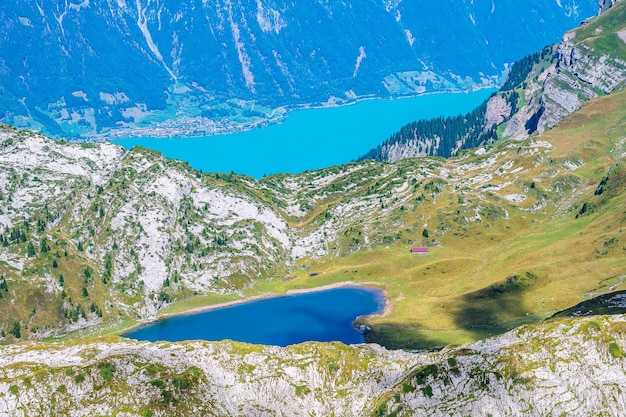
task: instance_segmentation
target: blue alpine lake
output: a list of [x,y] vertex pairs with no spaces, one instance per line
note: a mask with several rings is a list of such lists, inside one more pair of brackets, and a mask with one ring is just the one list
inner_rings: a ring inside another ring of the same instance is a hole
[[318,341],[323,342],[338,341],[348,344],[364,343],[364,336],[353,327],[353,322],[359,316],[373,314],[384,310],[385,300],[380,290],[358,287],[342,287],[334,289],[263,299],[211,310],[195,314],[170,317],[142,327],[124,334],[127,338],[150,341],[177,341],[203,339],[211,341],[232,340],[257,344],[285,346],[308,341]]
[[196,138],[152,138],[148,137],[124,139],[113,141],[129,149],[136,145],[159,151],[166,157],[187,161],[193,168],[207,172],[235,173],[249,175],[256,178],[277,173],[296,173],[346,163],[356,159],[378,145],[409,122],[441,116],[451,116],[468,112],[480,104],[495,90],[485,89],[470,93],[439,93],[410,98],[390,100],[381,99],[361,101],[353,105],[334,107],[305,109],[292,111],[282,123],[238,133]]

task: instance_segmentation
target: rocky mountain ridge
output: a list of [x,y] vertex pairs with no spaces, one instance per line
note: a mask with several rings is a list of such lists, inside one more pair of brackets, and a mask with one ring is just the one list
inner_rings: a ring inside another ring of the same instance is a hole
[[[525,112],[520,112],[514,116],[514,121],[507,123],[503,137],[517,137],[531,134],[535,129],[545,131],[553,127],[567,116],[580,108],[585,101],[599,96],[608,94],[626,86],[626,40],[626,29],[624,21],[626,7],[622,4],[606,15],[604,21],[593,21],[579,29],[566,34],[557,49],[558,57],[556,63],[537,76],[537,80],[544,80],[540,97],[531,97]],[[532,113],[531,117],[525,120],[524,125],[526,133],[519,131],[519,115]],[[617,41],[617,45],[606,48],[602,46],[603,42]]]
[[598,15],[602,14],[603,13],[620,1],[621,0],[600,0],[599,2],[598,11]]
[[230,342],[141,343],[121,340],[95,340],[83,343],[27,344],[0,347],[0,414],[16,416],[38,415],[95,416],[116,414],[129,417],[195,415],[218,416],[412,416],[455,415],[543,416],[550,413],[562,415],[586,415],[600,413],[617,417],[626,405],[626,395],[621,388],[625,383],[626,317],[618,316],[560,320],[533,327],[524,327],[502,336],[433,353],[412,353],[386,350],[374,345],[345,346],[340,344],[306,343],[285,348],[246,345]]

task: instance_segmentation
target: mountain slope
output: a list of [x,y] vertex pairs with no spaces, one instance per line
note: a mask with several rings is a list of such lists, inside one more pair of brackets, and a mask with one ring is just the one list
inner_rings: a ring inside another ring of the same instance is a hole
[[132,135],[200,135],[234,130],[284,116],[283,110],[273,110],[286,105],[348,101],[365,96],[411,95],[434,91],[465,90],[496,83],[506,64],[555,40],[562,32],[595,12],[596,0],[528,1],[524,7],[510,0],[490,4],[456,0],[435,3],[373,0],[354,2],[336,1],[296,3],[282,0],[158,1],[122,1],[100,0],[73,2],[57,0],[44,2],[8,0],[0,5],[0,18],[6,23],[0,30],[0,120],[16,126],[40,129],[54,136],[79,137],[99,134]]
[[431,155],[446,156],[455,155],[459,150],[490,143],[499,138],[523,139],[537,130],[542,131],[549,130],[570,114],[580,108],[585,101],[623,88],[626,82],[626,44],[624,40],[626,28],[626,5],[614,2],[600,7],[601,16],[586,21],[583,26],[567,33],[558,46],[545,48],[540,52],[529,55],[513,65],[507,80],[498,93],[468,115],[411,123],[359,159],[395,161],[407,157]]
[[[37,134],[3,126],[0,132],[0,197],[4,202],[0,215],[0,336],[4,342],[61,335],[75,329],[102,332],[151,318],[164,311],[183,311],[189,308],[256,295],[348,282],[382,286],[390,301],[389,315],[367,319],[372,328],[367,338],[389,346],[419,348],[466,342],[506,331],[524,322],[534,322],[578,303],[588,294],[620,289],[625,269],[621,250],[624,195],[624,90],[595,99],[547,132],[465,153],[449,159],[430,158],[387,164],[368,161],[294,175],[270,176],[259,181],[236,175],[206,174],[142,148],[127,151],[109,143],[83,144],[54,141]],[[541,98],[540,84],[527,81],[550,66],[551,47],[513,67],[508,100],[523,110]],[[623,2],[580,30],[590,31],[603,26],[602,39],[591,42],[585,34],[582,42],[600,48],[619,28]],[[433,248],[427,258],[413,258],[406,248],[421,243]]]

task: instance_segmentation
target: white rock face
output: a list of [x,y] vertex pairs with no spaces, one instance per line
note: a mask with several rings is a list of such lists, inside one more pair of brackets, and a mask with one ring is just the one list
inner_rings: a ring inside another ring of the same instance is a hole
[[555,71],[549,74],[544,84],[541,101],[543,106],[543,112],[538,124],[538,131],[544,131],[549,130],[568,115],[579,109],[585,101],[598,97],[600,91],[604,94],[609,94],[624,85],[626,81],[626,62],[614,57],[596,52],[584,43],[575,44],[574,39],[575,32],[571,32],[565,35],[558,49],[559,57]]
[[491,128],[495,124],[500,124],[511,116],[512,108],[511,104],[507,101],[505,97],[499,94],[492,96],[488,101],[485,117],[485,131]]
[[276,416],[369,416],[381,410],[403,416],[459,415],[544,416],[552,412],[560,414],[621,416],[626,405],[626,362],[624,358],[626,318],[619,316],[556,321],[535,327],[526,327],[498,337],[433,353],[413,353],[386,350],[375,345],[346,346],[339,344],[310,343],[283,348],[224,342],[142,343],[129,341],[76,344],[23,344],[0,347],[0,415],[20,416],[26,410],[42,415],[61,415],[77,417],[105,414],[143,416],[148,409],[156,416],[185,415]]
[[403,159],[431,155],[435,154],[439,148],[441,138],[437,137],[431,138],[421,138],[416,135],[412,138],[403,143],[398,142],[384,145],[381,153],[385,156],[385,160],[392,162],[396,162]]

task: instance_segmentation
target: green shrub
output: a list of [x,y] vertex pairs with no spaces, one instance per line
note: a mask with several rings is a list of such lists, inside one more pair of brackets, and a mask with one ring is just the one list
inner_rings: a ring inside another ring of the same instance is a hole
[[16,321],[13,325],[9,331],[9,333],[10,333],[17,339],[21,338],[21,327],[20,323]]
[[303,394],[308,394],[312,391],[306,386],[296,386],[296,394],[297,396],[301,396]]
[[436,365],[432,364],[421,368],[417,373],[416,371],[415,377],[416,381],[420,384],[424,384],[429,376],[435,376],[435,378],[438,374],[438,368]]
[[150,384],[158,388],[162,388],[164,385],[164,381],[159,379],[155,379],[150,382]]
[[624,353],[619,345],[614,341],[609,344],[609,353],[612,357],[617,358],[622,358],[624,355]]
[[163,400],[166,403],[177,403],[177,401],[171,391],[163,390],[161,393]]
[[191,387],[191,382],[184,376],[177,376],[173,378],[172,383],[174,387],[180,390],[185,390]]
[[113,375],[116,371],[115,365],[111,364],[103,364],[105,365],[101,365],[99,370],[101,375],[103,379],[107,380],[107,381],[112,379]]
[[403,393],[405,393],[414,392],[416,388],[410,384],[406,383],[403,383],[402,388]]

